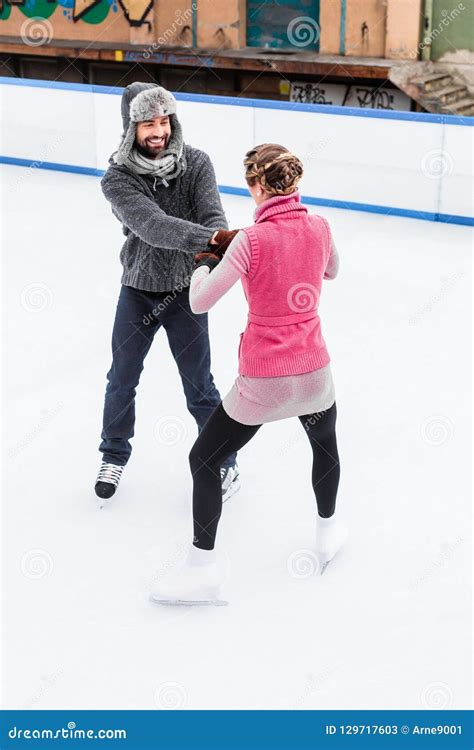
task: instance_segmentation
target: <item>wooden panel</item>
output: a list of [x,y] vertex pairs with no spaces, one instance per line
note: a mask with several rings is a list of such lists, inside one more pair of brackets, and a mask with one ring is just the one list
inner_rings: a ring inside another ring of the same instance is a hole
[[322,0],[320,12],[320,27],[321,31],[320,44],[320,52],[323,54],[339,54],[340,48],[341,3],[340,0]]
[[347,0],[346,17],[345,52],[347,56],[385,57],[386,14],[387,0]]
[[415,60],[417,59],[421,28],[422,18],[422,0],[388,0],[388,7],[386,49],[386,57],[390,59],[408,59]]

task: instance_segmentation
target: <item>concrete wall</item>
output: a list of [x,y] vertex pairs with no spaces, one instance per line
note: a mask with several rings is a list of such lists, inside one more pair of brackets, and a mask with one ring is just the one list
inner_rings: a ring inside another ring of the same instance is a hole
[[469,52],[474,52],[474,0],[453,0],[449,3],[444,0],[433,0],[432,26],[431,35],[432,40],[431,49],[431,60],[447,60],[457,50],[466,53],[465,64],[473,63],[469,59]]

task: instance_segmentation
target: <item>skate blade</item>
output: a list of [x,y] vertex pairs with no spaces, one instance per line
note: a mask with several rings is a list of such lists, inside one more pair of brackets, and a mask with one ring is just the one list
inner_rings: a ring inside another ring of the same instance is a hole
[[328,560],[330,561],[325,561],[320,563],[320,575],[323,575],[332,560]]
[[189,601],[177,599],[176,600],[166,599],[156,599],[152,596],[150,596],[150,601],[154,604],[165,606],[186,606],[190,607],[197,606],[226,606],[230,603],[224,600],[214,600],[210,599],[206,600],[199,600]]
[[327,568],[333,560],[337,557],[341,550],[340,548],[334,555],[331,559],[327,560],[319,560],[319,566],[320,568],[319,575],[323,575]]
[[114,500],[115,495],[113,495],[109,498],[101,498],[97,496],[96,497],[97,503],[97,507],[101,510],[110,505],[111,505]]
[[235,481],[230,488],[227,490],[226,494],[223,496],[222,501],[223,504],[229,500],[240,488],[241,487],[240,480]]

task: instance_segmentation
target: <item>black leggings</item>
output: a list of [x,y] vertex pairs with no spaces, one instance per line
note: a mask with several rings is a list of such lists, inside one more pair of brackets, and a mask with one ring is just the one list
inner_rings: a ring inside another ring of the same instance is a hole
[[[200,433],[189,455],[190,464],[194,482],[193,493],[194,545],[200,548],[208,550],[213,549],[222,508],[222,495],[220,469],[226,458],[249,442],[262,425],[244,425],[230,418],[225,411],[221,403],[210,416]],[[326,518],[332,516],[335,510],[336,498],[340,475],[340,468],[335,429],[337,411],[335,402],[328,410],[321,412],[298,417],[308,436],[313,451],[312,484],[316,499],[319,515]]]

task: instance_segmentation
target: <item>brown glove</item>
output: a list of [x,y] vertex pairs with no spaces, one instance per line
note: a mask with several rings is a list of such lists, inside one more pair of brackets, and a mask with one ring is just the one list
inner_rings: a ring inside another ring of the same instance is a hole
[[239,230],[229,230],[219,229],[216,235],[213,243],[208,243],[208,246],[213,253],[222,258],[233,239]]

